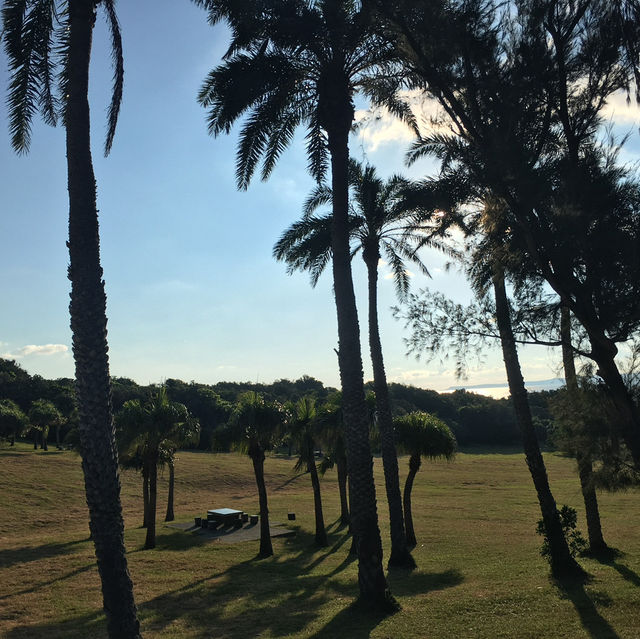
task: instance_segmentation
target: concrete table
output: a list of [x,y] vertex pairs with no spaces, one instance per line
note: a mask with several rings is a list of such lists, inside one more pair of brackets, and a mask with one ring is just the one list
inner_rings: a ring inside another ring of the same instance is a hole
[[207,510],[207,520],[218,524],[222,523],[224,525],[233,525],[242,524],[241,517],[243,513],[242,511],[226,508],[222,508],[218,509]]

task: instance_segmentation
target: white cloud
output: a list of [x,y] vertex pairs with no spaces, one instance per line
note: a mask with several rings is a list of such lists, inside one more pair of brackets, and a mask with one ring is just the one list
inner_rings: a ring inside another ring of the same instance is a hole
[[611,96],[601,113],[602,117],[606,120],[612,120],[615,124],[622,125],[637,125],[640,121],[640,108],[636,102],[634,95],[630,96],[630,100],[628,103],[626,91],[619,91]]
[[16,359],[33,355],[51,355],[61,353],[67,353],[69,349],[65,344],[45,344],[43,345],[26,345],[14,351],[3,354],[3,357],[12,358]]
[[[379,107],[366,110],[357,110],[355,116],[357,133],[368,152],[375,152],[381,145],[404,143],[411,141],[415,138],[414,132],[403,122],[385,108]],[[401,97],[408,101],[415,116],[422,134],[439,129],[444,126],[443,112],[437,101],[426,97],[418,90],[400,92]]]

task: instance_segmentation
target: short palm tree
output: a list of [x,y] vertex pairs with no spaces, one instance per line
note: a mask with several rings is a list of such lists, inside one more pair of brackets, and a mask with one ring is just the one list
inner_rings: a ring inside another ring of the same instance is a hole
[[156,538],[157,472],[159,464],[168,463],[178,446],[183,443],[195,441],[199,432],[199,426],[183,404],[170,401],[164,387],[143,404],[140,400],[131,400],[125,403],[122,409],[116,416],[119,446],[125,459],[135,458],[142,469],[143,477],[148,478],[149,491],[145,519],[147,531],[144,549],[155,548]]
[[38,399],[33,401],[29,409],[28,414],[29,420],[33,426],[37,434],[33,444],[35,449],[37,445],[37,438],[40,437],[41,447],[44,450],[48,450],[48,435],[51,427],[58,427],[63,423],[64,419],[62,415],[51,401],[43,399]]
[[[407,209],[403,197],[409,183],[399,175],[383,181],[372,166],[362,164],[352,159],[349,166],[351,191],[350,230],[352,241],[352,255],[361,252],[368,274],[368,296],[369,342],[373,369],[376,404],[376,421],[380,431],[386,490],[389,507],[392,548],[388,565],[415,567],[415,562],[408,551],[404,524],[391,410],[379,328],[377,301],[379,261],[384,256],[391,267],[397,292],[401,299],[405,299],[409,288],[408,262],[415,264],[421,272],[428,275],[428,271],[418,254],[419,249],[425,246],[445,249],[423,212]],[[287,229],[274,247],[274,257],[287,262],[289,271],[306,270],[310,272],[312,286],[315,286],[326,265],[331,262],[330,214],[314,215],[318,208],[331,202],[331,189],[326,185],[319,185],[305,203],[303,218]]]
[[411,493],[415,477],[421,465],[422,456],[432,459],[440,458],[451,459],[456,451],[456,441],[455,437],[447,425],[435,416],[421,412],[414,412],[394,419],[394,427],[399,446],[410,455],[409,462],[409,472],[405,481],[404,494],[404,512],[408,543],[412,546],[416,546],[416,540],[412,514]]
[[350,264],[348,221],[348,140],[355,113],[353,99],[357,90],[373,93],[372,71],[388,63],[393,49],[376,37],[367,11],[360,3],[346,0],[286,0],[240,3],[233,0],[193,0],[207,10],[210,23],[224,21],[230,26],[232,41],[223,63],[208,74],[199,96],[200,103],[208,109],[209,131],[215,135],[229,132],[234,123],[244,117],[239,143],[236,175],[239,188],[246,188],[259,161],[263,158],[262,177],[267,178],[299,125],[306,125],[309,169],[319,182],[331,165],[332,211],[331,229],[334,285],[339,337],[338,358],[342,385],[352,493],[352,526],[358,541],[360,595],[363,603],[378,608],[395,609],[396,603],[390,596],[382,566],[382,547],[379,529],[368,432],[358,321]]
[[341,510],[340,519],[341,525],[350,525],[350,520],[347,487],[348,476],[346,446],[344,436],[344,427],[340,393],[337,393],[319,408],[316,419],[316,423],[320,431],[320,436],[326,447],[326,452],[319,466],[319,471],[322,476],[331,468],[336,467],[337,471]]
[[269,515],[264,470],[265,452],[271,450],[281,438],[281,432],[285,417],[284,409],[278,403],[266,401],[263,397],[254,392],[249,392],[241,396],[231,415],[224,433],[222,435],[226,440],[231,442],[235,449],[248,455],[252,461],[258,491],[260,515],[260,540],[259,557],[267,557],[273,555],[269,522]]
[[115,0],[4,0],[2,6],[2,34],[11,74],[8,100],[10,129],[13,147],[20,153],[29,150],[32,116],[40,111],[46,123],[54,124],[60,118],[65,126],[69,200],[69,278],[71,282],[70,313],[79,415],[79,429],[87,502],[101,583],[109,637],[139,638],[139,625],[125,553],[117,457],[111,402],[106,323],[106,299],[100,258],[95,176],[91,156],[88,86],[93,27],[98,6],[104,9],[110,29],[115,72],[105,149],[108,154],[114,137],[123,87],[123,66],[121,37],[115,10]]
[[298,459],[294,469],[298,471],[304,469],[310,474],[314,498],[315,526],[315,543],[322,548],[328,544],[323,514],[319,477],[315,457],[318,441],[318,432],[317,413],[314,398],[304,397],[297,402],[288,407],[289,411],[288,430],[298,451]]

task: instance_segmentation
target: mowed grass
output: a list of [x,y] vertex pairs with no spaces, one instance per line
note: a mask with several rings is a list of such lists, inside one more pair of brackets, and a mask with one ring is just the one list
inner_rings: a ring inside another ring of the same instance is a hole
[[[337,524],[339,505],[335,471],[321,481],[331,547],[317,550],[313,545],[313,509],[309,475],[293,473],[294,460],[272,456],[265,461],[272,522],[286,522],[288,511],[296,512],[296,537],[274,539],[275,557],[257,560],[258,541],[235,544],[211,541],[163,526],[167,476],[161,478],[158,517],[158,544],[156,550],[142,551],[140,477],[131,471],[121,474],[128,560],[145,638],[347,637],[513,638],[640,637],[640,494],[636,492],[599,496],[606,541],[625,553],[610,563],[580,559],[592,577],[588,584],[562,588],[550,580],[547,566],[538,553],[541,539],[534,532],[539,511],[523,454],[506,451],[481,454],[460,453],[452,464],[424,462],[413,491],[414,515],[418,544],[414,552],[418,570],[389,572],[389,583],[403,610],[386,619],[350,606],[357,595],[357,563],[348,556],[350,537]],[[26,444],[0,449],[0,636],[14,639],[106,637],[98,575],[88,529],[80,460],[73,452],[35,452]],[[176,466],[176,521],[188,521],[212,507],[229,507],[257,513],[257,497],[249,458],[236,455],[181,452]],[[545,457],[556,500],[578,508],[580,527],[585,528],[580,491],[572,461],[549,453]],[[385,562],[389,548],[387,513],[380,458],[374,463]],[[407,458],[401,458],[401,482],[406,474]]]

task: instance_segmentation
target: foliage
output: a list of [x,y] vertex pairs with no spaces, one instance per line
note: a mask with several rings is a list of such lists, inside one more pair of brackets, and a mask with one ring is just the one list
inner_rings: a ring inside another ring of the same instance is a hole
[[4,399],[0,401],[0,439],[9,439],[13,442],[16,436],[24,435],[29,426],[29,422],[28,418],[16,403],[8,399]]
[[[582,554],[586,550],[588,545],[581,533],[577,528],[577,513],[575,509],[567,505],[563,505],[559,512],[560,522],[572,557]],[[539,553],[544,557],[550,560],[551,554],[543,518],[537,521],[536,533],[543,536],[543,542]]]
[[444,422],[433,415],[420,412],[414,412],[394,419],[394,427],[398,446],[410,454],[416,454],[432,459],[440,458],[451,459],[455,454],[457,447],[456,439],[450,429]]

